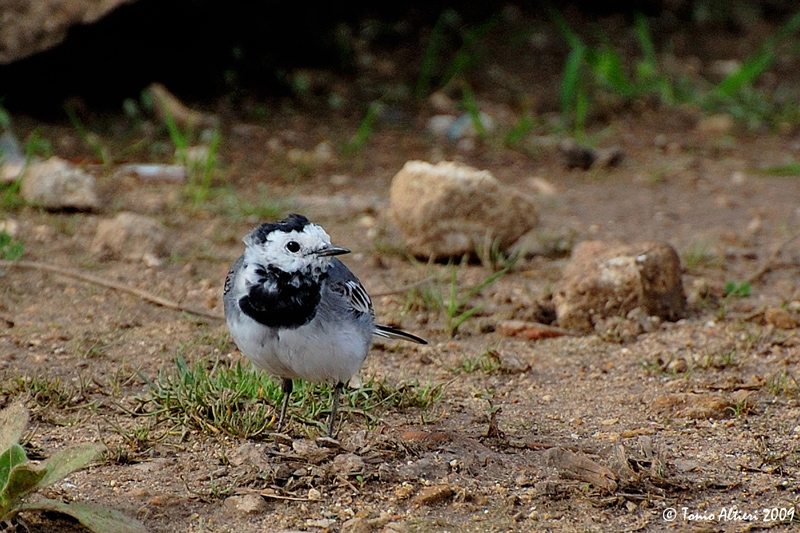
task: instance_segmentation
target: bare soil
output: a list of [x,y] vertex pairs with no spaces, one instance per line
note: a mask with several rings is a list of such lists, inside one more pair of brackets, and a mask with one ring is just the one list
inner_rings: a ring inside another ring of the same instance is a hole
[[[626,156],[618,168],[585,171],[566,168],[550,134],[536,129],[525,149],[511,149],[494,136],[466,148],[424,133],[431,107],[404,109],[401,120],[378,123],[361,151],[317,163],[297,163],[290,150],[311,150],[325,139],[340,147],[358,127],[361,115],[324,111],[324,105],[282,101],[258,124],[225,115],[220,166],[211,200],[198,207],[185,198],[185,185],[114,176],[113,169],[94,168],[105,207],[96,213],[49,213],[28,206],[1,215],[18,223],[26,259],[86,272],[220,314],[222,282],[243,247],[240,238],[261,220],[225,203],[238,196],[254,203],[287,202],[278,212],[300,211],[325,227],[335,242],[355,251],[344,259],[372,294],[389,292],[432,276],[447,280],[448,266],[413,262],[397,251],[401,243],[383,214],[391,178],[408,159],[461,160],[533,195],[540,206],[541,222],[531,239],[540,246],[471,302],[486,306],[450,337],[443,312],[422,305],[412,289],[374,298],[378,318],[429,339],[429,346],[383,344],[374,348],[360,375],[445,385],[443,396],[427,409],[391,409],[374,429],[358,416],[347,416],[338,437],[343,448],[313,456],[267,438],[246,440],[198,430],[175,431],[163,421],[136,447],[125,436],[153,421],[131,413],[160,369],[172,372],[178,352],[188,360],[241,361],[223,322],[166,309],[127,294],[35,269],[5,269],[0,277],[0,404],[23,398],[35,414],[27,442],[44,456],[73,443],[102,440],[113,450],[127,450],[127,461],[108,458],[54,486],[47,495],[113,507],[139,519],[153,532],[201,532],[301,530],[360,531],[791,531],[798,526],[774,520],[800,508],[800,346],[796,326],[800,301],[800,210],[798,178],[768,176],[762,169],[781,164],[800,150],[796,133],[697,128],[704,118],[695,108],[665,108],[649,102],[618,109],[593,126],[597,145],[622,147]],[[504,319],[536,320],[568,258],[545,254],[559,238],[567,244],[587,239],[624,241],[663,240],[675,246],[685,261],[684,287],[692,305],[689,317],[628,339],[590,334],[535,340],[507,336],[496,330]],[[154,216],[168,227],[170,256],[159,266],[92,257],[89,250],[99,220],[123,210]],[[19,118],[21,138],[36,126],[58,154],[84,164],[93,161],[74,128]],[[58,402],[34,394],[19,381],[35,377],[59,381],[72,398]],[[489,87],[476,95],[488,113],[519,115],[517,110]],[[29,531],[78,530],[62,518],[26,516]],[[130,121],[112,117],[104,142],[122,146]],[[461,267],[459,282],[467,287],[489,275],[486,266],[472,264]],[[750,296],[724,299],[723,285],[753,279]],[[299,441],[315,437],[318,428],[294,421],[288,432]],[[361,457],[364,469],[352,476],[342,464],[344,453]],[[251,513],[235,507],[249,494],[260,504]],[[512,73],[519,65],[498,54],[498,67]],[[464,362],[488,360],[495,363],[474,369]],[[546,193],[534,178],[544,179],[553,189]],[[745,515],[719,514],[734,507]]]

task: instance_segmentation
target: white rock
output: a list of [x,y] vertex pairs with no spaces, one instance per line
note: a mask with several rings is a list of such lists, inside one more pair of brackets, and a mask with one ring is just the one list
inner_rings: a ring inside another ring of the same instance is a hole
[[10,159],[6,158],[0,162],[0,182],[9,183],[16,181],[25,169],[25,159]]
[[24,200],[32,204],[53,210],[64,209],[89,210],[97,208],[98,200],[95,190],[95,182],[93,176],[68,162],[57,157],[52,157],[45,161],[35,161],[30,164],[23,178],[20,191]]
[[504,251],[538,222],[538,216],[532,200],[515,189],[499,183],[489,171],[482,171],[454,162],[444,162],[434,165],[421,161],[408,161],[393,179],[390,191],[390,216],[404,235],[405,243],[411,253],[420,256],[444,258],[476,253],[479,247],[496,242]]
[[159,180],[173,182],[185,182],[187,178],[187,171],[185,165],[169,164],[131,164],[125,165],[118,168],[115,176],[127,175],[129,174],[143,180]]
[[158,266],[165,252],[165,247],[167,239],[167,231],[161,223],[152,218],[132,213],[122,212],[113,219],[102,220],[98,225],[96,234],[91,246],[92,254],[103,257],[117,257],[132,261],[142,261],[148,266]]
[[0,221],[0,233],[4,233],[9,236],[13,238],[17,236],[19,231],[19,224],[16,220],[12,219],[5,219]]

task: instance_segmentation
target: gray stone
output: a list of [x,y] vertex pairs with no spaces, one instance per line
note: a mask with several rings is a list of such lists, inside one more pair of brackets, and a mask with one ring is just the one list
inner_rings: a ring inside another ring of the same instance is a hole
[[224,507],[230,511],[245,514],[253,514],[267,512],[268,506],[263,497],[257,494],[232,495],[224,500]]
[[[591,330],[608,318],[625,317],[630,313],[629,320],[641,323],[641,314],[671,321],[677,320],[685,316],[686,302],[682,284],[680,260],[675,250],[668,244],[660,242],[646,242],[633,245],[611,244],[599,241],[586,241],[577,246],[562,278],[557,285],[553,297],[559,326],[573,330]],[[637,313],[631,313],[635,308],[641,308]]]
[[335,474],[345,477],[355,475],[363,474],[365,470],[365,462],[360,456],[350,453],[336,455],[331,466],[332,469]]
[[618,147],[613,147],[606,149],[597,149],[590,147],[581,145],[573,139],[567,139],[559,144],[559,149],[563,155],[565,164],[567,168],[578,168],[584,170],[588,170],[592,168],[599,169],[607,169],[617,166],[623,161],[625,154],[623,150]]
[[93,176],[65,160],[56,157],[52,157],[44,161],[35,161],[30,164],[24,174],[21,185],[20,192],[22,197],[26,202],[52,210],[70,209],[83,210],[92,210],[98,207],[98,199],[95,190],[95,181]]
[[160,259],[165,253],[167,238],[167,231],[161,223],[154,219],[145,216],[127,212],[121,212],[113,219],[102,220],[98,225],[97,231],[91,246],[91,253],[104,259],[116,257],[132,261],[142,261],[151,266],[156,266],[160,264]]
[[444,162],[434,165],[421,161],[408,161],[393,179],[390,191],[390,216],[404,236],[406,246],[413,255],[442,259],[477,253],[481,248],[488,249],[494,244],[505,251],[538,222],[538,215],[532,200],[512,187],[505,186],[496,180],[491,173],[453,162]]

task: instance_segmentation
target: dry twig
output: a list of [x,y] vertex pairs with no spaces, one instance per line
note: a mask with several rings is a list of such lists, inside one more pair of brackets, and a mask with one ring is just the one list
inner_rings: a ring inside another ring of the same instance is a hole
[[784,248],[800,236],[800,230],[794,232],[791,236],[778,245],[770,256],[755,273],[748,277],[746,281],[751,284],[761,280],[761,278],[774,269],[777,261]]
[[0,260],[0,268],[23,268],[39,270],[65,276],[82,281],[133,295],[151,303],[170,309],[181,311],[195,315],[218,320],[224,320],[223,315],[182,305],[169,299],[163,298],[143,290],[85,273],[68,269],[55,265],[33,261],[24,261],[20,260],[14,261]]

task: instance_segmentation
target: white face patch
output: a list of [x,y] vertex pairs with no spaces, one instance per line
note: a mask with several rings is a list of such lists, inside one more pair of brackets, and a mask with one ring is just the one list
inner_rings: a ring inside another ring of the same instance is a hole
[[331,244],[329,235],[319,226],[315,224],[308,224],[300,231],[285,232],[276,230],[268,235],[265,242],[261,243],[254,242],[252,233],[245,237],[244,241],[247,246],[245,253],[245,262],[249,264],[257,263],[265,266],[271,265],[285,272],[294,272],[302,270],[322,272],[327,270],[330,258],[317,256],[314,252]]

